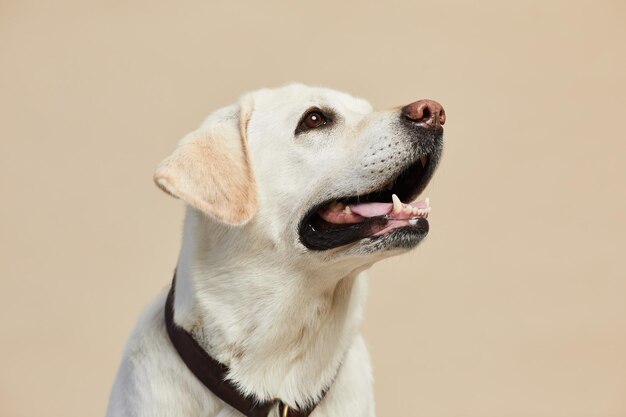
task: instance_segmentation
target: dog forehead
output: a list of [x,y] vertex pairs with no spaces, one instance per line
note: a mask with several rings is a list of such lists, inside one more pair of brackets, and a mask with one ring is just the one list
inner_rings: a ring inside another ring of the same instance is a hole
[[268,111],[274,112],[278,111],[288,116],[299,115],[310,107],[330,108],[344,116],[362,117],[372,111],[372,107],[369,102],[363,99],[354,97],[349,94],[328,88],[307,86],[303,84],[290,84],[285,86],[273,89],[267,89],[259,90],[253,94],[255,103],[255,111],[263,112]]

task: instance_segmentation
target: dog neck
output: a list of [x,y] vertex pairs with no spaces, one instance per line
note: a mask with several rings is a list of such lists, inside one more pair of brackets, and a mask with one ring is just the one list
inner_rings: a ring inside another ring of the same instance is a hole
[[243,394],[254,396],[262,401],[276,398],[303,405],[314,400],[332,383],[351,344],[358,333],[367,291],[367,282],[362,272],[365,268],[305,266],[294,264],[293,259],[269,244],[267,251],[260,250],[250,238],[244,242],[231,236],[232,230],[221,229],[190,209],[186,218],[183,243],[177,270],[175,309],[176,313],[175,322],[189,330],[205,350],[213,357],[230,368],[228,377],[239,386]]

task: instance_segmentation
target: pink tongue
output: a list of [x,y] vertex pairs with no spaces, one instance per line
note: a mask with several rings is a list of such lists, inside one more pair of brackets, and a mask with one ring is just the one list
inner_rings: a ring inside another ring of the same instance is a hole
[[354,205],[350,205],[350,208],[354,214],[355,213],[364,217],[372,217],[384,215],[389,213],[392,209],[392,203],[384,203],[374,202],[372,203],[365,203]]
[[[390,213],[393,207],[392,203],[387,203],[373,202],[371,203],[365,203],[353,205],[350,205],[350,210],[354,213],[364,217],[372,217],[385,215]],[[410,204],[412,207],[421,208],[427,208],[426,201],[419,200],[421,201],[416,201]]]

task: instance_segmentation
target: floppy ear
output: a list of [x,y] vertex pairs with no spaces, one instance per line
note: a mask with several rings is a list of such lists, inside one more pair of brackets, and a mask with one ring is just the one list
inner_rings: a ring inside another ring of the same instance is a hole
[[253,217],[258,208],[258,198],[256,185],[248,154],[246,133],[250,110],[241,105],[229,107],[218,111],[209,117],[202,127],[183,138],[174,153],[160,163],[154,175],[154,181],[165,192],[184,201],[209,216],[229,225],[243,225]]

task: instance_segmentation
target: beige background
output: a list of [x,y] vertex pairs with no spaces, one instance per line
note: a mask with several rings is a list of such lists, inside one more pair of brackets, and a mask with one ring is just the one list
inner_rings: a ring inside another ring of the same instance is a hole
[[460,417],[626,417],[626,313],[625,220],[626,8],[625,1],[449,2],[356,1],[260,2],[243,1],[217,2],[0,1],[0,417],[78,417],[103,415],[123,344],[139,312],[169,281],[179,247],[183,206],[151,185],[152,169],[205,115],[248,90],[295,81],[325,85],[368,98],[379,109],[427,97],[442,101],[448,114],[445,159],[429,191],[434,208],[429,239],[414,253],[376,265],[364,329],[374,358],[379,416]]

